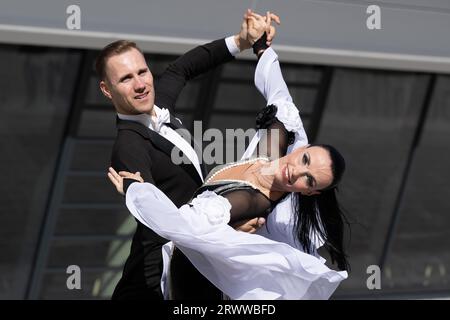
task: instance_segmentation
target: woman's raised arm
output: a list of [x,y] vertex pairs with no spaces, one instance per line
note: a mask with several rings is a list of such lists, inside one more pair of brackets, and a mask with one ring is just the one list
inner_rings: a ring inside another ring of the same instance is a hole
[[262,155],[266,155],[272,158],[278,158],[298,147],[308,144],[308,139],[299,114],[299,111],[293,101],[281,72],[278,56],[273,49],[269,47],[261,55],[256,68],[254,80],[257,88],[267,101],[267,105],[263,111],[259,114],[257,120],[261,123],[257,129],[265,129],[268,131],[259,130],[252,140],[242,158],[248,158],[255,154]]

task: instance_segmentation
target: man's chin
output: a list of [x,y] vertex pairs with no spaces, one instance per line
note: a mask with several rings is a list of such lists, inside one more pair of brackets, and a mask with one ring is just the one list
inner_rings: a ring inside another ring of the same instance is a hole
[[135,106],[135,110],[140,113],[151,114],[153,110],[153,103],[151,106],[145,105],[147,106]]

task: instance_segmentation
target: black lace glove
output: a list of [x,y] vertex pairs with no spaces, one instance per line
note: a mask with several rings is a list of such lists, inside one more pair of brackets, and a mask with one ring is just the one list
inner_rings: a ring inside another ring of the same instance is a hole
[[264,34],[252,45],[254,54],[256,54],[258,58],[259,59],[265,49],[269,48],[269,46],[267,44],[267,35],[265,31]]

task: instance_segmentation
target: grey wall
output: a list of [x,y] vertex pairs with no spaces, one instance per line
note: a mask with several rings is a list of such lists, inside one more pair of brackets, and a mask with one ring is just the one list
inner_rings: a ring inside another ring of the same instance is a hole
[[[99,48],[116,38],[133,38],[139,41],[146,51],[178,54],[201,42],[237,32],[243,12],[248,6],[259,12],[270,10],[280,14],[282,21],[276,41],[277,50],[284,61],[413,70],[450,72],[450,0],[371,0],[284,0],[280,1],[266,0],[241,1],[197,0],[182,1],[178,0],[154,0],[150,1],[136,0],[125,1],[115,0],[76,1],[40,0],[35,1],[17,0],[3,0],[0,4],[0,43],[21,43],[69,47]],[[72,4],[78,4],[81,9],[81,30],[66,30],[66,8]],[[381,6],[381,30],[368,30],[366,26],[367,8],[371,3]]]

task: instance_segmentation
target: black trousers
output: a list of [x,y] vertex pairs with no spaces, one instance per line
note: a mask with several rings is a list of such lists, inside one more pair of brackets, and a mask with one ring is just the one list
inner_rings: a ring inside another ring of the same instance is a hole
[[[163,264],[161,248],[163,244],[157,242],[152,239],[148,239],[142,242],[143,246],[137,246],[132,249],[133,254],[131,254],[125,265],[122,277],[116,287],[112,296],[112,300],[163,300],[163,295],[161,289],[161,277],[163,269]],[[135,242],[140,245],[141,243]]]
[[170,271],[171,275],[170,283],[171,285],[171,299],[178,300],[202,300],[215,301],[222,300],[222,292],[204,277],[192,264],[189,260],[179,249],[175,248],[172,258]]

